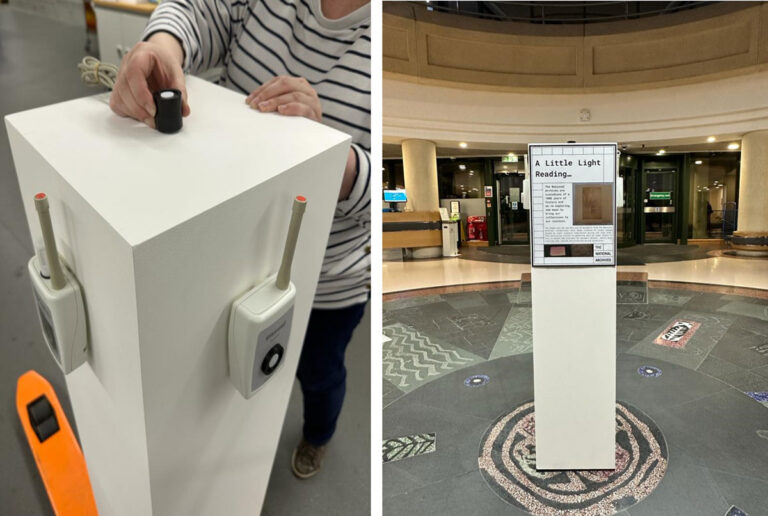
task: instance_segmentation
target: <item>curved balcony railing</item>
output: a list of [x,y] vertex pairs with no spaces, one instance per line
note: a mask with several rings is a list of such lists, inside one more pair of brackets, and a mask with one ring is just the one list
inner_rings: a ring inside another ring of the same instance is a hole
[[660,2],[624,2],[620,1],[564,2],[471,2],[438,1],[434,2],[413,2],[424,6],[428,10],[502,21],[512,21],[539,24],[581,24],[638,19],[670,14],[712,4],[715,2],[703,1]]
[[501,2],[469,2],[477,12],[480,6],[496,6],[500,11],[495,20],[464,16],[470,8],[462,3],[442,1],[428,4],[385,2],[383,21],[383,64],[385,73],[408,75],[458,86],[481,85],[504,89],[569,90],[613,91],[661,87],[674,84],[709,81],[768,69],[768,2],[681,2],[687,10],[674,12],[675,6],[637,16],[630,14],[583,15],[571,20],[564,14],[549,16],[546,9],[556,9],[562,2],[541,7],[538,2],[527,3],[533,11],[543,8],[544,12],[524,17],[504,12]]

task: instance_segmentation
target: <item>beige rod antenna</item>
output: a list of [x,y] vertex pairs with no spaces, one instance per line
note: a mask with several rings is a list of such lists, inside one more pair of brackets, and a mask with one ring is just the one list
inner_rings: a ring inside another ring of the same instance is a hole
[[291,268],[303,215],[306,207],[306,198],[302,196],[297,196],[293,201],[292,215],[289,226],[281,265],[277,276],[276,283],[277,288],[283,290],[287,289],[290,283]]
[[37,193],[34,198],[35,206],[38,213],[49,269],[51,286],[53,290],[61,290],[66,284],[65,277],[61,265],[58,254],[50,216],[48,199],[46,193]]

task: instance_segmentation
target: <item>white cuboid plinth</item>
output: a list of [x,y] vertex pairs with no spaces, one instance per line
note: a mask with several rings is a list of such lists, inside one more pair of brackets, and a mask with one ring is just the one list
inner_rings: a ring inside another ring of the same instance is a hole
[[[65,378],[99,510],[103,515],[253,515],[261,511],[330,229],[350,140],[345,134],[308,120],[256,112],[245,105],[244,96],[189,76],[187,84],[192,113],[178,134],[166,135],[110,112],[107,93],[7,116],[6,122],[28,222],[34,241],[41,235],[32,196],[41,191],[48,194],[59,250],[83,286],[90,328],[89,361]],[[291,335],[283,365],[253,398],[245,401],[228,380],[226,335],[231,303],[257,282],[278,269],[293,198],[304,194],[308,201],[292,270],[297,292]]]
[[616,267],[533,267],[531,271],[536,453],[536,469],[548,470],[615,469],[616,353]]

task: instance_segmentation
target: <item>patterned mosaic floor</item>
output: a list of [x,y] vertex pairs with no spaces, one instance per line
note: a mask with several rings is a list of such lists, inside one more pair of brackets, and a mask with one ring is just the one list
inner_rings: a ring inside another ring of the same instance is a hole
[[[384,303],[384,333],[391,339],[384,347],[384,439],[402,439],[389,447],[394,458],[384,465],[384,514],[524,514],[719,515],[730,514],[768,515],[768,299],[673,288],[663,289],[627,284],[618,290],[617,309],[617,397],[631,414],[650,429],[663,452],[666,471],[656,484],[639,482],[612,499],[609,480],[586,482],[583,476],[533,480],[526,460],[518,462],[518,477],[506,486],[523,485],[526,480],[541,490],[535,504],[527,505],[503,488],[503,482],[487,483],[488,470],[480,467],[477,453],[494,425],[533,398],[530,289],[524,283],[523,288],[493,289],[398,299]],[[571,498],[550,495],[565,486],[584,486],[580,506]],[[499,469],[500,479],[511,471]],[[405,438],[416,439],[411,447]]]
[[554,506],[563,514],[599,515],[612,514],[636,504],[656,488],[666,472],[668,455],[665,441],[657,425],[639,410],[624,403],[618,403],[616,413],[616,470],[556,471],[536,471],[535,418],[533,401],[529,401],[497,419],[488,429],[481,442],[478,465],[489,487],[505,501],[533,514],[549,514]]

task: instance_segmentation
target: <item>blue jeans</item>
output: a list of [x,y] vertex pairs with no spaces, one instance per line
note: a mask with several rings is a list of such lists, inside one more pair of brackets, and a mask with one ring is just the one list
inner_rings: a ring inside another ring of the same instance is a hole
[[344,363],[345,351],[354,330],[362,318],[367,303],[362,303],[345,308],[325,310],[312,309],[297,372],[303,394],[304,416],[303,436],[306,441],[317,446],[323,445],[331,439],[342,407],[346,388],[346,369]]

